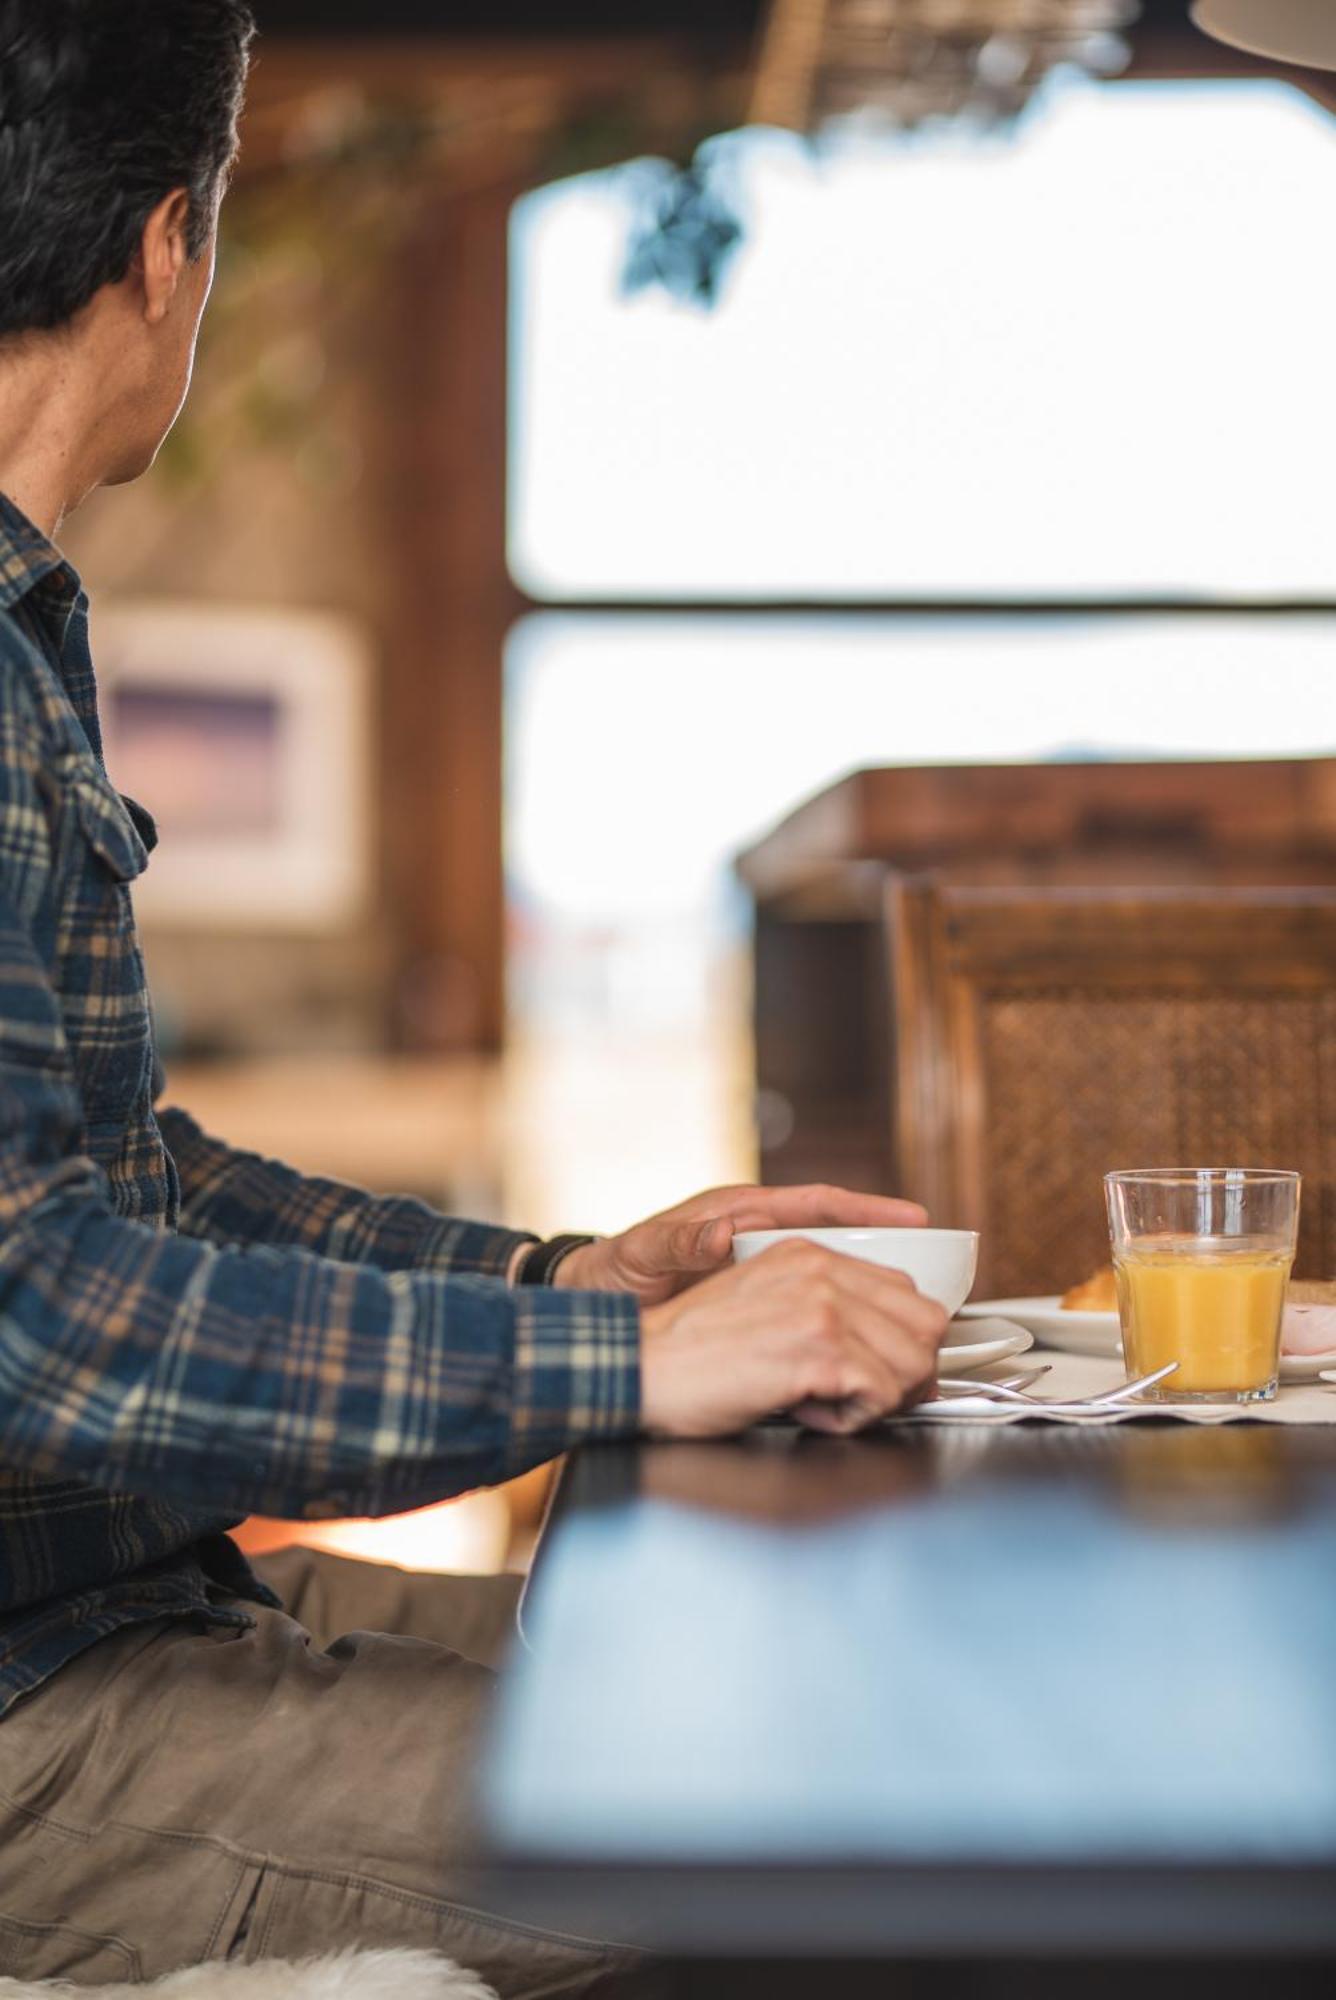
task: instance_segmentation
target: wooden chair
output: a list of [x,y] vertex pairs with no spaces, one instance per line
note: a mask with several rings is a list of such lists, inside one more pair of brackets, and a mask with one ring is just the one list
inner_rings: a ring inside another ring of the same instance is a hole
[[1134,889],[957,885],[890,874],[884,880],[893,1066],[891,1124],[895,1184],[928,1203],[936,1222],[983,1231],[979,1293],[998,1297],[1047,1292],[1082,1278],[1108,1258],[1101,1178],[1106,1170],[1143,1165],[1268,1165],[1301,1170],[1304,1180],[1298,1273],[1336,1275],[1336,889],[1239,886]]
[[[944,1142],[928,1148],[912,1106],[936,1086],[912,1075],[907,1050],[937,1047],[916,1015],[897,1038],[897,999],[888,993],[887,914],[903,934],[897,959],[911,988],[918,961],[903,948],[914,927],[906,914],[930,882],[943,897],[994,889],[1025,909],[1029,892],[1117,892],[1105,909],[1161,890],[1200,891],[1207,907],[1215,890],[1336,889],[1336,759],[1317,760],[942,767],[867,770],[848,777],[799,808],[739,859],[739,873],[755,900],[755,1020],[760,1166],[769,1181],[833,1180],[871,1189],[894,1189],[910,1169],[964,1211],[964,1193],[942,1162]],[[1162,1012],[1126,1064],[1156,1063],[1171,1031]],[[1009,1074],[1006,1105],[991,1092],[989,1108],[1024,1125],[1028,1093]],[[1046,1289],[1080,1260],[1079,1237],[1054,1271],[1028,1265]],[[1186,1011],[1206,1001],[1191,980],[1172,989]],[[1165,1156],[1158,1141],[1176,1136],[1151,1127],[1138,1157]],[[993,1037],[1014,1018],[981,1002]],[[903,1115],[897,1104],[897,1072],[913,1099]],[[1026,1134],[1013,1126],[1015,1157],[1028,1158]],[[1232,962],[1226,935],[1213,962],[1220,971]],[[1243,932],[1232,939],[1235,963],[1251,949]],[[975,1173],[970,1213],[981,1213],[982,1193]],[[965,903],[951,901],[952,923],[964,924]],[[1091,991],[1091,1022],[1104,1019]],[[1037,1021],[1037,1001],[1022,1018]]]

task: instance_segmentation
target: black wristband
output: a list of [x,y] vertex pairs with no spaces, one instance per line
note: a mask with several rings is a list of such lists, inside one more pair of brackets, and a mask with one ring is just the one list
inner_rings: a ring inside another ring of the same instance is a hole
[[551,1285],[558,1267],[571,1252],[597,1240],[594,1236],[581,1234],[564,1234],[535,1244],[523,1260],[515,1281],[517,1285]]

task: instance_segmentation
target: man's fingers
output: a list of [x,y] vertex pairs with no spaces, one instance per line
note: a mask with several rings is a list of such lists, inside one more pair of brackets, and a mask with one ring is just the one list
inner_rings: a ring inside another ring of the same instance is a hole
[[939,1342],[948,1320],[942,1306],[920,1294],[908,1274],[834,1252],[816,1249],[801,1260],[815,1277],[819,1273],[818,1282],[829,1285],[839,1298],[875,1308],[887,1323],[903,1325],[919,1339]]
[[860,1193],[822,1184],[789,1187],[734,1189],[727,1213],[735,1230],[816,1227],[921,1227],[927,1223],[927,1212],[919,1204],[894,1197]]
[[[707,1275],[698,1287],[647,1310],[644,1323],[643,1408],[647,1428],[668,1435],[714,1435],[740,1428],[771,1409],[795,1409],[816,1429],[844,1435],[919,1399],[931,1386],[947,1315],[917,1292],[907,1277],[800,1242],[789,1242],[731,1271]],[[711,1217],[695,1218],[697,1255]]]
[[887,1342],[908,1337],[916,1346],[929,1348],[935,1353],[941,1344],[949,1322],[944,1309],[936,1302],[911,1289],[894,1289],[850,1286],[845,1283],[841,1289],[841,1296],[848,1299],[857,1325],[868,1328],[879,1348]]
[[851,1335],[873,1353],[892,1381],[896,1408],[913,1394],[932,1384],[936,1380],[938,1348],[936,1338],[925,1338],[918,1332],[886,1320],[869,1307],[861,1306],[851,1313],[849,1327]]
[[935,1378],[936,1348],[888,1319],[871,1303],[847,1295],[834,1302],[827,1300],[813,1309],[796,1341],[794,1355],[797,1375],[789,1394],[792,1401],[814,1401],[824,1405],[858,1405],[865,1423],[897,1409]]
[[798,1403],[791,1412],[793,1419],[804,1427],[828,1435],[847,1435],[867,1427],[883,1413],[859,1397],[847,1397],[842,1399],[825,1401],[809,1398]]
[[922,1298],[912,1277],[903,1270],[871,1263],[836,1252],[830,1252],[822,1275],[843,1292],[862,1298],[877,1301],[889,1310],[913,1300]]
[[808,1265],[806,1328],[800,1338],[801,1420],[814,1428],[841,1434],[862,1428],[886,1414],[910,1406],[929,1391],[936,1378],[938,1348],[947,1323],[943,1309],[903,1282],[903,1276],[833,1255]]
[[617,1268],[624,1280],[675,1280],[680,1287],[723,1268],[731,1257],[734,1236],[742,1231],[831,1227],[917,1227],[927,1220],[919,1205],[890,1197],[862,1194],[823,1185],[779,1189],[739,1186],[714,1189],[624,1232],[615,1242]]
[[880,1313],[875,1306],[859,1300],[848,1305],[843,1329],[854,1355],[853,1367],[866,1370],[865,1390],[879,1400],[881,1410],[900,1407],[908,1394],[935,1379],[937,1352],[936,1340],[923,1337],[922,1333]]
[[818,1360],[813,1371],[814,1392],[799,1398],[792,1411],[797,1419],[810,1427],[842,1435],[856,1431],[920,1399],[932,1373],[919,1352],[901,1356],[898,1367],[869,1342],[850,1329],[845,1334],[845,1352],[836,1366]]
[[733,1224],[724,1216],[675,1220],[661,1232],[659,1241],[655,1246],[655,1267],[666,1274],[685,1271],[710,1271],[724,1264],[732,1252]]

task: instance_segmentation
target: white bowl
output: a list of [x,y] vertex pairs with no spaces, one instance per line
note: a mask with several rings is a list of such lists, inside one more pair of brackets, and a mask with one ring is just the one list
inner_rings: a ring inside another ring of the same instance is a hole
[[786,1240],[807,1239],[840,1253],[909,1274],[922,1294],[937,1301],[953,1316],[969,1295],[976,1271],[979,1238],[977,1232],[926,1228],[858,1228],[814,1227],[739,1233],[733,1240],[734,1261],[742,1261]]

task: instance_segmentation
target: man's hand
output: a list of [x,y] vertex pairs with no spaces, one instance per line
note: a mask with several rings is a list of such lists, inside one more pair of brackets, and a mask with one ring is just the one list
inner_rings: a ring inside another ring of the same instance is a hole
[[667,1437],[706,1437],[730,1434],[774,1411],[787,1411],[815,1430],[846,1434],[923,1398],[935,1383],[938,1350],[949,1320],[943,1308],[920,1295],[907,1275],[868,1264],[800,1239],[774,1247],[643,1314],[642,1419],[649,1433]]
[[571,1252],[557,1268],[555,1283],[559,1288],[632,1291],[647,1306],[658,1305],[728,1266],[735,1232],[821,1226],[866,1227],[917,1227],[926,1223],[926,1212],[915,1203],[818,1185],[769,1189],[748,1185],[710,1190],[629,1229]]

